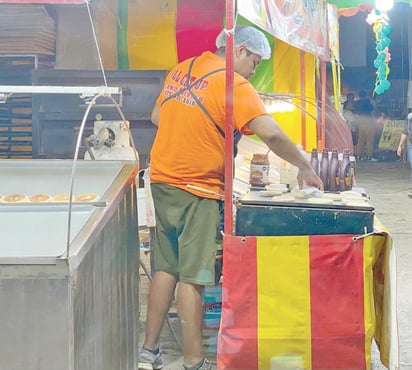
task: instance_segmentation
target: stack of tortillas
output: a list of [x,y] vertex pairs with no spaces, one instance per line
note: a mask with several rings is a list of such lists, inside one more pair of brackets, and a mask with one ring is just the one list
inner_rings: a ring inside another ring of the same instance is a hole
[[342,191],[340,194],[342,195],[342,199],[341,202],[345,205],[349,206],[362,207],[370,207],[370,205],[367,197],[364,197],[361,193],[354,191]]
[[259,195],[262,197],[270,197],[272,202],[287,203],[292,203],[297,202],[314,204],[325,205],[330,205],[337,204],[358,207],[370,207],[370,205],[367,197],[358,192],[353,190],[334,193],[324,193],[314,188],[298,189],[297,187],[288,192],[287,188],[283,188],[281,184],[271,184],[266,186],[266,190],[259,191]]

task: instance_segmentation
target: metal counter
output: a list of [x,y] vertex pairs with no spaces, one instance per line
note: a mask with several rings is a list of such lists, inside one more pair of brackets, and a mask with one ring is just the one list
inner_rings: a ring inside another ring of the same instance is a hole
[[[139,289],[138,284],[139,245],[135,181],[139,165],[131,162],[109,161],[78,161],[75,177],[73,194],[91,192],[99,194],[99,201],[88,204],[72,204],[70,235],[68,240],[69,205],[64,203],[50,203],[40,204],[22,203],[10,204],[0,203],[0,227],[1,233],[0,256],[0,369],[27,370],[93,370],[134,370],[137,362]],[[55,194],[68,192],[73,162],[69,160],[0,160],[0,193],[4,195],[12,193],[32,194],[39,193]]]

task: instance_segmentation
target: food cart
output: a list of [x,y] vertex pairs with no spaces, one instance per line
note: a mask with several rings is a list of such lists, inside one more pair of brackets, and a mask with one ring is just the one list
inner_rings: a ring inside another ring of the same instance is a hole
[[[225,194],[225,206],[224,269],[222,293],[222,315],[217,348],[218,369],[311,369],[316,370],[335,369],[370,369],[372,340],[378,343],[382,363],[390,369],[398,369],[399,365],[394,278],[394,255],[390,236],[374,216],[373,208],[355,209],[334,203],[326,207],[313,206],[305,203],[281,204],[265,200],[253,191],[248,192],[236,205],[235,214],[232,213],[232,187],[230,183]],[[271,3],[269,12],[255,4],[255,19],[264,24],[267,30],[274,23],[271,17],[276,11],[276,5]],[[230,127],[226,132],[226,151],[231,154]],[[231,178],[232,168],[230,158],[226,163],[226,178]],[[227,24],[228,29],[233,25],[229,6]],[[228,127],[231,123],[231,115],[228,111]],[[231,97],[231,91],[228,87],[227,94]],[[231,46],[228,34],[227,46]],[[234,230],[232,219],[236,218]],[[228,76],[227,85],[231,82]]]

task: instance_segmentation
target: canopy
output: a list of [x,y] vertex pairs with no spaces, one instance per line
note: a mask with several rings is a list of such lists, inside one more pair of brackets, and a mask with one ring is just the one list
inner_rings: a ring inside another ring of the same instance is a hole
[[[371,8],[375,7],[376,0],[326,0],[330,4],[335,4],[339,10],[339,14],[345,16],[350,16],[354,14],[359,10],[371,9]],[[395,3],[400,2],[407,3],[412,6],[412,0],[394,0]]]
[[[181,60],[196,55],[205,50],[216,50],[215,39],[218,33],[224,26],[225,0],[159,0],[143,1],[121,0],[93,0],[88,3],[91,8],[99,46],[98,52],[89,23],[85,0],[36,0],[40,2],[58,4],[80,4],[71,6],[56,6],[57,32],[55,69],[99,69],[99,53],[105,70],[137,69],[142,70],[168,70]],[[273,50],[272,58],[261,63],[255,76],[251,81],[258,91],[273,93],[290,94],[294,97],[293,102],[297,107],[293,112],[278,112],[273,115],[295,143],[301,143],[307,151],[319,146],[318,140],[321,135],[319,124],[322,120],[318,116],[318,95],[316,91],[317,59],[327,60],[330,55],[325,42],[332,36],[325,23],[325,2],[321,2],[319,13],[316,9],[302,8],[301,1],[292,1],[287,4],[295,10],[300,6],[302,14],[309,19],[301,18],[302,24],[315,25],[307,38],[307,27],[294,28],[293,22],[289,22],[291,28],[274,38],[271,25],[261,27],[266,31]],[[242,2],[246,4],[272,4],[269,9],[272,13],[279,6],[274,0],[266,1]],[[236,23],[256,22],[252,19],[246,19],[239,16]],[[283,12],[281,20],[297,20]],[[26,0],[7,0],[8,3],[22,3]]]

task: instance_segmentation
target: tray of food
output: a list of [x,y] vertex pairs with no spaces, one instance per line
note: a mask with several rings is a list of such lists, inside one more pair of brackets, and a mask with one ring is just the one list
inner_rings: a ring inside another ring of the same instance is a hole
[[259,190],[255,188],[245,194],[245,196],[239,199],[239,204],[252,205],[285,206],[291,207],[304,208],[342,209],[366,211],[373,211],[374,209],[367,194],[361,188],[353,190],[338,192],[322,192],[313,188],[301,189],[303,190],[294,189],[290,191],[287,189],[266,187]]

